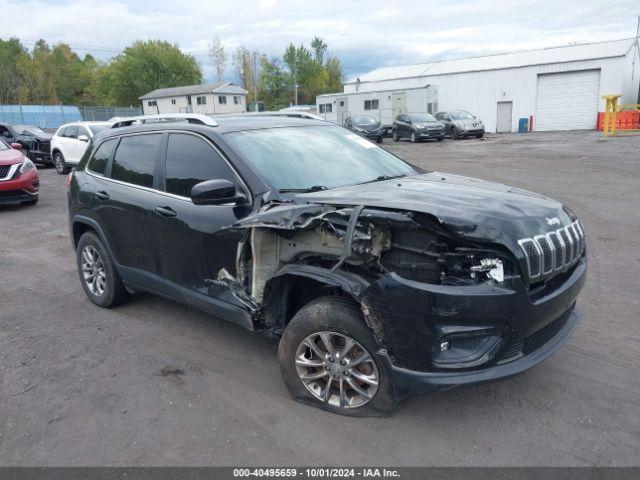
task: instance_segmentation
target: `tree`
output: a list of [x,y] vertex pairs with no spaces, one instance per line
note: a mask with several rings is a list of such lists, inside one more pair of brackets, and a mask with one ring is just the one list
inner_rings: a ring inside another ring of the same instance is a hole
[[213,60],[216,71],[217,78],[217,82],[220,83],[224,74],[227,60],[227,56],[224,45],[221,42],[217,34],[209,44],[209,55]]
[[291,76],[285,71],[281,61],[277,58],[273,58],[269,61],[264,55],[261,60],[261,70],[258,85],[258,98],[262,100],[267,110],[277,110],[288,106],[290,101],[289,92],[291,89]]
[[323,40],[316,36],[315,36],[311,43],[311,47],[313,51],[316,62],[320,65],[324,65],[324,58],[326,54],[327,50],[327,44]]
[[177,44],[156,40],[136,41],[121,54],[115,57],[105,73],[110,80],[107,84],[100,82],[107,90],[110,103],[118,105],[135,105],[139,103],[138,97],[155,89],[202,83],[202,74],[201,67],[193,56],[181,52]]
[[242,86],[249,92],[247,96],[247,102],[252,102],[256,100],[257,93],[258,81],[260,74],[260,67],[263,56],[256,51],[251,52],[244,47],[240,46],[236,50],[233,55],[233,63]]

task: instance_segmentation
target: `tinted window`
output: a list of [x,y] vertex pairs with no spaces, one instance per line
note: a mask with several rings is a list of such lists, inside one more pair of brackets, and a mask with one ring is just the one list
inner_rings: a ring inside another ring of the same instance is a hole
[[64,132],[64,136],[70,138],[77,138],[78,134],[78,126],[70,126],[66,128]]
[[166,163],[166,192],[190,198],[191,189],[194,185],[206,180],[219,179],[225,179],[237,183],[234,175],[225,161],[216,150],[203,140],[192,135],[182,134],[171,134],[168,143]]
[[111,173],[111,178],[136,185],[147,187],[152,187],[153,183],[155,164],[161,140],[161,134],[150,134],[146,135],[139,135],[127,137],[123,137],[114,156]]
[[100,175],[104,175],[108,162],[112,155],[116,145],[117,145],[117,139],[110,139],[101,144],[95,152],[88,165],[89,170]]

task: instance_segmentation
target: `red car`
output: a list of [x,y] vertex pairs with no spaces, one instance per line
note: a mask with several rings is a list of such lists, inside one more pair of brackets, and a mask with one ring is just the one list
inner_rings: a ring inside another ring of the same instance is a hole
[[13,204],[17,203],[27,205],[33,205],[37,203],[39,194],[39,178],[37,170],[32,161],[25,157],[21,151],[21,144],[14,144],[9,145],[0,138],[0,204]]

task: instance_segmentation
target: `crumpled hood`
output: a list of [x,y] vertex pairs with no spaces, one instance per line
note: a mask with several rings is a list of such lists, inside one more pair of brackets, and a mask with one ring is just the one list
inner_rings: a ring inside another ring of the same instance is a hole
[[20,133],[19,137],[28,137],[36,139],[42,141],[49,141],[53,138],[53,134],[47,132],[43,133],[25,132],[21,134]]
[[436,172],[426,174],[296,195],[298,199],[307,202],[335,205],[361,205],[380,208],[406,210],[430,214],[453,233],[475,239],[501,243],[515,252],[519,251],[516,240],[547,232],[569,224],[573,221],[572,214],[559,202],[538,194],[500,184],[467,177]]

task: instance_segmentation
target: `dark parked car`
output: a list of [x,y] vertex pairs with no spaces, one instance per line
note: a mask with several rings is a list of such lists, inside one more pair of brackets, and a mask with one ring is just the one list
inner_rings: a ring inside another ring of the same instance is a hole
[[485,133],[483,122],[469,112],[461,110],[454,110],[450,111],[438,112],[434,116],[445,125],[445,134],[450,136],[454,139],[460,139],[465,137],[474,136],[477,138],[482,138]]
[[137,290],[152,292],[209,312],[254,331],[280,338],[278,356],[283,379],[294,398],[339,413],[360,415],[391,411],[398,400],[412,392],[436,390],[506,378],[536,365],[566,343],[580,320],[574,304],[585,282],[587,265],[584,230],[572,212],[557,201],[527,191],[465,177],[421,170],[341,127],[321,121],[280,117],[208,117],[188,114],[188,121],[169,121],[109,129],[95,136],[68,183],[70,230],[82,286],[91,301],[102,307],[117,305]]
[[385,130],[379,121],[370,116],[363,115],[359,116],[348,117],[344,122],[344,127],[366,138],[375,139],[377,143],[382,143],[385,132]]
[[46,132],[37,126],[0,123],[0,138],[9,144],[14,143],[19,143],[30,160],[35,163],[48,164],[53,164],[50,149],[52,134]]
[[444,138],[444,125],[440,122],[432,115],[428,113],[419,113],[415,114],[399,114],[393,124],[393,140],[397,141],[404,137],[409,138],[413,143],[418,142],[424,139],[435,139],[441,142]]

